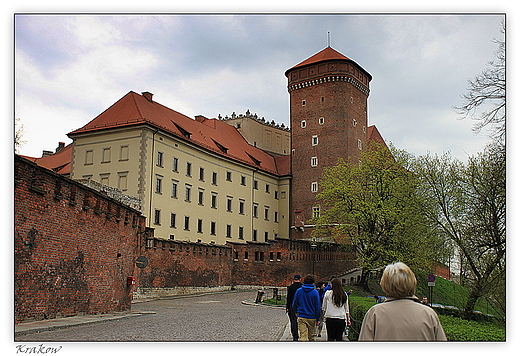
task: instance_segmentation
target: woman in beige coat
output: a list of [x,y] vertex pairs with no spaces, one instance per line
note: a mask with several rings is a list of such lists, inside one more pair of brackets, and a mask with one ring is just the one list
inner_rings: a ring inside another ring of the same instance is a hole
[[363,321],[358,341],[446,341],[446,337],[436,312],[431,308],[422,304],[415,295],[417,280],[411,269],[403,263],[397,262],[386,267],[381,278],[380,284],[387,297],[384,303],[377,304],[368,310]]

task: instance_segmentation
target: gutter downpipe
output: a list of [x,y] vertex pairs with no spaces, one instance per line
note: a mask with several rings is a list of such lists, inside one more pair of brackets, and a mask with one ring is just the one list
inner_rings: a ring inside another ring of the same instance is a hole
[[152,216],[151,211],[152,213],[153,192],[154,191],[153,187],[154,169],[155,147],[155,136],[159,130],[160,129],[156,129],[156,131],[152,133],[152,145],[151,160],[150,158],[151,163],[150,176],[150,185],[149,206],[149,210],[148,227],[151,227]]

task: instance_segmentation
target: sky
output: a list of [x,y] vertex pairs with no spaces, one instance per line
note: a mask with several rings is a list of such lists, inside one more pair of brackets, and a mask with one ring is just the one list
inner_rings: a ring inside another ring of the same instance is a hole
[[345,13],[309,14],[258,13],[126,14],[52,14],[22,13],[14,16],[14,117],[19,118],[24,130],[21,154],[40,158],[43,150],[54,150],[60,142],[70,143],[67,133],[82,127],[130,91],[153,93],[155,101],[193,118],[196,114],[211,118],[249,111],[268,120],[289,125],[289,98],[285,71],[327,47],[330,38],[331,47],[356,62],[372,75],[368,105],[369,125],[376,125],[386,142],[416,155],[449,153],[462,160],[482,150],[488,139],[486,132],[476,135],[472,130],[474,123],[471,119],[462,120],[454,107],[462,104],[461,95],[467,91],[468,81],[480,73],[495,56],[494,38],[503,38],[500,30],[503,13],[403,13],[399,14],[365,13],[349,14]]

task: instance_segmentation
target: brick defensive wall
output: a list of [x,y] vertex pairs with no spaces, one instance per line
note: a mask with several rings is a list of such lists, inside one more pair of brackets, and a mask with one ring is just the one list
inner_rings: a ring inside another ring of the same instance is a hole
[[35,320],[93,313],[104,313],[129,309],[132,301],[133,286],[127,286],[127,278],[135,274],[135,257],[138,252],[140,231],[144,231],[145,219],[139,212],[111,198],[104,194],[35,164],[15,154],[14,165],[14,317],[16,323],[28,320]]

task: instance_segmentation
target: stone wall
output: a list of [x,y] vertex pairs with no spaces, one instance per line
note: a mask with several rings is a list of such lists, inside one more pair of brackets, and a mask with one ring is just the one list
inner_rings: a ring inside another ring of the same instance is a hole
[[140,231],[144,230],[145,219],[139,212],[112,199],[103,194],[37,165],[16,155],[14,165],[14,316],[16,323],[28,320],[36,320],[82,314],[120,311],[131,308],[133,286],[127,286],[127,278],[135,275],[135,258],[139,247]]
[[354,254],[343,247],[335,244],[323,244],[312,250],[308,241],[298,241],[281,238],[267,242],[228,243],[224,246],[200,243],[160,239],[149,235],[144,254],[149,263],[147,267],[139,271],[137,281],[137,291],[134,298],[143,299],[215,290],[236,288],[242,286],[286,287],[295,273],[303,275],[315,273],[317,280],[327,280],[332,276],[343,274],[355,266]]
[[[265,242],[228,243],[224,245],[179,241],[154,237],[154,228],[145,228],[145,218],[138,211],[110,197],[104,192],[93,189],[37,165],[19,156],[15,156],[14,266],[15,322],[52,318],[92,313],[105,313],[130,309],[133,298],[142,299],[164,297],[175,295],[227,290],[234,288],[286,287],[295,273],[303,275],[314,272],[318,279],[324,280],[347,271],[354,266],[354,254],[335,244],[319,245],[315,250],[311,249],[309,242],[279,238]],[[149,264],[143,268],[137,268],[135,261],[140,256],[145,256]],[[135,285],[127,285],[127,277],[135,277]]]

